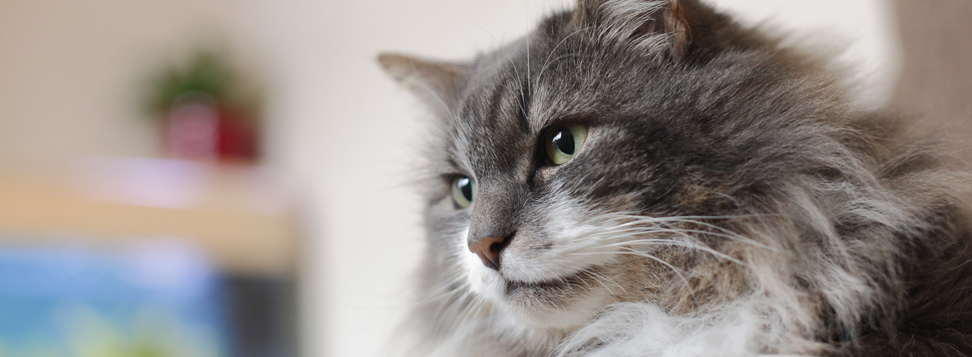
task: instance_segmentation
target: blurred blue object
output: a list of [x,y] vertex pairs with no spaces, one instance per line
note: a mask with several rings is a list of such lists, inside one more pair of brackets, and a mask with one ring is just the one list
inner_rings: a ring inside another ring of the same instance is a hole
[[230,335],[227,313],[222,305],[224,290],[220,279],[201,251],[180,241],[146,240],[135,243],[122,250],[102,251],[85,247],[9,248],[0,249],[0,356],[51,356],[80,357],[145,356],[215,357],[228,355]]

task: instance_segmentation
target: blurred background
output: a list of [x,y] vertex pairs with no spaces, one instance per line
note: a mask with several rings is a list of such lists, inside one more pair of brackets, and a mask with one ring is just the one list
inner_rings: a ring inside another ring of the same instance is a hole
[[[380,51],[398,51],[451,60],[463,59],[524,34],[543,15],[570,5],[568,0],[273,1],[269,0],[0,0],[0,356],[102,357],[115,356],[379,356],[408,304],[410,272],[421,256],[420,202],[408,182],[425,126],[421,104],[385,77],[374,60]],[[905,97],[905,112],[969,113],[969,102],[926,89],[944,87],[920,71],[944,72],[949,94],[972,82],[947,68],[968,66],[969,28],[935,42],[919,34],[903,45],[898,39],[929,30],[898,27],[902,5],[883,0],[708,0],[747,23],[792,32],[799,41],[847,49],[839,59],[859,87],[861,105],[875,107]],[[948,14],[969,14],[968,3],[946,3],[951,9],[927,11],[915,0],[906,13],[929,23]],[[943,51],[957,57],[941,64],[921,57]]]

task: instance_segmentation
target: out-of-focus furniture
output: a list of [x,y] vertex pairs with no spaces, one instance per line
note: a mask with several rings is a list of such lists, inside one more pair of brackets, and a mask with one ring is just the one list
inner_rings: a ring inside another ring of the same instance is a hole
[[0,249],[40,249],[66,246],[101,252],[124,252],[126,247],[146,241],[173,242],[199,250],[213,266],[220,278],[223,313],[230,319],[233,356],[292,356],[296,354],[296,302],[295,293],[301,244],[295,195],[272,169],[250,166],[217,165],[175,160],[103,157],[86,160],[74,170],[54,175],[0,173]]

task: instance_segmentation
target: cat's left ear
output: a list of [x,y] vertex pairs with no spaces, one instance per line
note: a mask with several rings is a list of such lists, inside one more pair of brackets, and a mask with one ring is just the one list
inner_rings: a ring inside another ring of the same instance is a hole
[[669,59],[680,60],[686,53],[692,44],[708,34],[719,17],[711,8],[697,0],[577,0],[577,6],[572,21],[578,29],[591,29],[598,40],[615,43],[648,52],[653,52]]
[[[387,74],[423,99],[434,105],[446,105],[457,93],[459,85],[466,75],[466,65],[432,61],[404,55],[387,53],[379,54],[378,60]],[[447,103],[437,103],[441,101]]]

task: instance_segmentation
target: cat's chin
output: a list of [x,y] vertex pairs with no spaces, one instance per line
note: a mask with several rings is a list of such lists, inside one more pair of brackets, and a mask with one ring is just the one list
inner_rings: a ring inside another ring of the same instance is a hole
[[527,282],[504,280],[505,286],[503,297],[503,304],[511,314],[519,320],[532,326],[544,328],[571,329],[590,323],[592,316],[606,305],[598,294],[586,287],[586,283],[581,275],[574,275],[562,278],[539,282]]
[[485,267],[477,256],[473,254],[464,255],[463,264],[468,273],[471,292],[493,302],[517,321],[533,327],[548,329],[569,330],[588,324],[594,316],[608,305],[614,302],[612,298],[614,294],[607,288],[608,284],[598,281],[595,277],[611,275],[601,267],[593,266],[567,273],[560,277],[554,276],[534,281],[528,281]]

